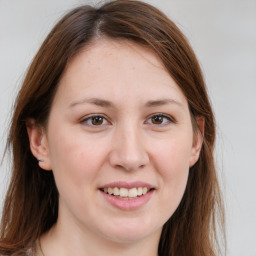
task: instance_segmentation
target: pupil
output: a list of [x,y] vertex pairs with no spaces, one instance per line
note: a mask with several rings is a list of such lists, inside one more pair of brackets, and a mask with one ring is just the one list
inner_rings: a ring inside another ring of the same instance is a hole
[[156,124],[161,124],[163,120],[163,117],[159,116],[155,116],[153,119],[153,123]]
[[92,120],[92,124],[97,125],[99,125],[103,123],[103,118],[101,117],[94,117]]

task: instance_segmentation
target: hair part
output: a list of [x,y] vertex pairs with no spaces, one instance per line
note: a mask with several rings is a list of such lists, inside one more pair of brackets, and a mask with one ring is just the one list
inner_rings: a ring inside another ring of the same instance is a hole
[[67,13],[55,26],[45,40],[32,62],[15,103],[14,112],[7,144],[13,158],[13,168],[11,180],[5,201],[1,224],[0,243],[0,253],[8,255],[30,246],[34,241],[55,224],[58,216],[58,193],[52,172],[43,171],[30,151],[29,140],[26,129],[26,122],[29,118],[33,118],[37,124],[46,127],[52,102],[62,75],[69,61],[84,48],[103,37],[113,40],[123,39],[132,41],[150,48],[158,55],[169,73],[181,89],[187,99],[191,114],[193,127],[195,128],[196,118],[200,116],[205,119],[205,131],[203,143],[199,160],[190,170],[187,186],[182,200],[176,211],[163,227],[159,245],[159,255],[185,256],[213,256],[220,255],[220,248],[217,237],[217,227],[218,221],[224,235],[224,215],[222,200],[214,163],[213,155],[215,139],[215,122],[201,70],[195,55],[183,34],[171,20],[156,8],[143,2],[132,0],[117,0],[105,4],[98,8],[94,8],[90,6],[81,6]]

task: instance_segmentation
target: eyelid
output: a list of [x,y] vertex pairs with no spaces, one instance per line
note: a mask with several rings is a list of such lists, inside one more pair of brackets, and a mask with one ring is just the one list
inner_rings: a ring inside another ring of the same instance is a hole
[[[111,122],[108,117],[105,116],[105,114],[95,113],[97,114],[90,114],[85,116],[79,120],[80,123],[85,125],[89,127],[97,128],[101,128],[108,125],[111,125]],[[160,112],[158,113],[154,113],[149,115],[146,119],[145,123],[147,123],[149,124],[157,127],[166,126],[172,123],[176,123],[176,121],[171,115]],[[94,124],[85,123],[89,120],[93,118],[94,117],[100,117],[104,119],[107,123],[108,124],[92,125]],[[163,124],[159,124],[149,123],[148,120],[156,116],[159,116],[167,119],[168,121]]]
[[95,114],[90,114],[83,117],[78,121],[82,124],[91,119],[95,117],[100,117],[104,119],[108,124],[95,125],[91,124],[84,124],[87,126],[95,128],[100,128],[107,125],[111,124],[110,120],[109,122],[109,118],[107,118],[104,114],[100,114],[99,113]]
[[146,119],[146,121],[155,116],[160,116],[164,118],[168,119],[169,123],[168,121],[168,124],[152,124],[151,122],[151,125],[157,126],[161,126],[159,127],[164,126],[172,123],[176,123],[176,121],[171,115],[159,112],[160,113],[156,113],[149,115]]

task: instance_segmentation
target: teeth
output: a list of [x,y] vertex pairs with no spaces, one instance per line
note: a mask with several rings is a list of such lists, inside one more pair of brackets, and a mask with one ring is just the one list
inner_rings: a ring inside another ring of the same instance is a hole
[[113,194],[113,188],[108,188],[108,194],[111,194],[109,195]]
[[113,191],[113,192],[115,196],[119,196],[120,194],[119,190],[116,186]]
[[129,197],[137,197],[137,189],[135,188],[131,188],[133,189],[129,189]]
[[113,187],[115,188],[108,187],[110,188],[104,188],[104,192],[110,194],[110,195],[119,196],[123,198],[134,198],[138,196],[145,195],[149,190],[150,189],[146,187],[130,188],[132,189],[123,188]]
[[145,187],[143,187],[142,192],[143,195],[147,193],[148,191],[149,190]]
[[120,196],[123,197],[128,197],[129,191],[127,188],[120,188]]
[[137,193],[140,197],[142,195],[143,189],[144,188],[140,187],[137,189]]

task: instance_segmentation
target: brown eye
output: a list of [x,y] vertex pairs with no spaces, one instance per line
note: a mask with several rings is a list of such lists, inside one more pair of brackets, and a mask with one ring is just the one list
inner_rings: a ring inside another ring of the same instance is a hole
[[91,120],[92,125],[102,125],[104,120],[104,118],[99,116],[95,116],[97,117],[92,117]]
[[168,115],[160,113],[159,114],[155,114],[150,116],[147,120],[146,123],[157,126],[159,126],[159,127],[167,125],[174,122],[172,118]]
[[87,117],[86,117],[80,121],[81,123],[82,124],[90,127],[94,127],[98,126],[101,127],[105,127],[105,126],[110,124],[107,119],[103,116],[99,115],[91,115]]
[[153,116],[152,119],[152,123],[155,124],[162,124],[163,122],[164,117],[162,116]]

